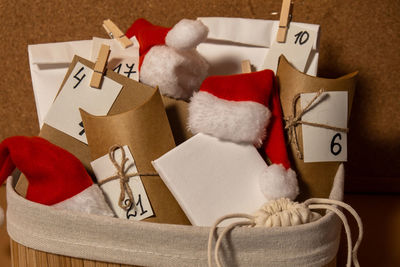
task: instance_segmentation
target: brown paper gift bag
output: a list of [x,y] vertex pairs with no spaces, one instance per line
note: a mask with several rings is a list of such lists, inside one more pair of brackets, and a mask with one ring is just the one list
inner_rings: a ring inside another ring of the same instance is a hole
[[[109,148],[116,144],[123,146],[128,145],[136,164],[139,173],[149,174],[156,173],[150,162],[159,157],[175,147],[174,141],[165,111],[163,103],[158,89],[151,88],[145,93],[149,96],[141,105],[128,111],[113,115],[103,116],[94,116],[81,109],[81,114],[91,154],[93,160],[108,154]],[[152,176],[140,175],[141,179],[153,209],[155,216],[145,219],[144,221],[178,224],[190,224],[187,218],[176,201],[159,176]]]
[[[107,115],[118,114],[135,108],[141,105],[148,100],[151,95],[154,95],[154,90],[153,88],[132,80],[124,76],[118,74],[110,70],[106,70],[105,76],[123,85],[122,89]],[[94,177],[90,164],[92,159],[87,145],[68,135],[46,124],[44,124],[39,134],[42,137],[74,154],[83,164],[89,173]],[[169,120],[174,127],[174,138],[180,143],[191,137],[191,133],[187,131],[186,125],[187,111],[187,103],[181,100],[171,99],[167,97],[163,97],[164,102],[169,116]],[[79,56],[75,56],[71,63],[64,79],[60,87],[61,90],[78,62],[82,63],[88,67],[93,69],[95,64]],[[17,185],[16,190],[20,195],[25,196],[27,190],[28,182],[22,174]]]
[[[284,56],[280,56],[277,74],[277,78],[279,86],[281,103],[283,111],[283,117],[286,118],[293,116],[292,104],[295,96],[300,93],[307,93],[316,92],[322,88],[326,91],[348,91],[348,115],[350,115],[351,107],[354,96],[356,76],[358,72],[351,73],[336,79],[329,79],[310,76],[299,71],[290,64]],[[289,153],[299,180],[300,191],[299,200],[304,200],[310,197],[328,197],[333,181],[333,177],[341,162],[324,162],[306,163],[297,156],[297,149],[293,141],[289,145]],[[303,152],[302,135],[301,125],[297,125],[295,129],[297,134],[299,146],[299,150]],[[296,110],[300,111],[300,101],[296,102]]]

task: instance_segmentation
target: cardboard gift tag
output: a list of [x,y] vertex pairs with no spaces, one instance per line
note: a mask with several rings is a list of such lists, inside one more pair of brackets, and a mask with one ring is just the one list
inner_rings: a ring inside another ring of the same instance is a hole
[[153,161],[153,165],[177,200],[193,225],[202,226],[211,226],[219,218],[224,215],[234,213],[251,213],[255,211],[266,201],[259,187],[259,177],[267,166],[254,146],[223,141],[217,138],[200,133],[196,135],[159,158]]
[[45,119],[46,124],[64,133],[69,135],[86,144],[86,137],[79,111],[79,108],[83,108],[97,115],[103,115],[107,114],[121,90],[122,89],[122,85],[106,77],[105,76],[100,89],[95,89],[90,86],[90,76],[92,78],[93,70],[83,64],[78,62],[73,69],[71,74],[67,79],[62,87],[60,92],[54,102]]
[[183,224],[191,224],[175,199],[151,165],[151,161],[159,157],[175,147],[174,141],[160,94],[157,88],[146,87],[146,92],[139,92],[147,97],[142,98],[141,104],[132,109],[111,115],[105,116],[95,116],[81,110],[82,119],[84,124],[91,156],[94,160],[108,153],[109,149],[116,144],[127,145],[129,148],[135,161],[136,167],[139,173],[152,208],[154,212],[154,216],[144,219],[146,221],[162,223]]
[[[204,23],[209,29],[208,39],[197,47],[198,52],[210,63],[209,75],[222,75],[237,74],[241,73],[241,62],[244,60],[250,60],[254,71],[259,71],[265,69],[264,64],[266,58],[273,50],[279,25],[279,21],[255,19],[233,18],[211,17],[202,17],[198,19]],[[307,41],[307,46],[311,45],[310,51],[307,55],[307,63],[304,68],[305,72],[310,75],[316,75],[317,71],[319,54],[319,44],[318,40],[319,30],[319,25],[291,22],[290,25],[293,29],[297,27],[310,34]],[[308,34],[301,33],[298,42],[304,43]],[[276,71],[279,54],[278,54],[274,62],[275,67],[270,69]],[[305,43],[299,46],[304,47]]]
[[[116,215],[120,218],[130,219],[139,221],[145,219],[154,215],[151,205],[141,179],[140,175],[129,177],[129,181],[126,186],[128,186],[132,193],[133,199],[129,199],[127,194],[123,200],[123,204],[128,206],[126,210],[119,206],[119,201],[121,192],[120,183],[123,178],[118,176],[118,170],[114,164],[121,168],[125,176],[133,175],[138,173],[134,159],[128,146],[121,147],[116,147],[116,149],[105,155],[91,162],[91,165],[98,182],[101,183],[101,188],[104,193],[107,200]],[[116,179],[105,182],[109,177],[115,177]],[[123,161],[126,158],[127,160],[124,164]],[[127,200],[131,201],[129,206]]]
[[[327,92],[347,92],[347,106],[348,108],[346,116],[347,121],[350,114],[355,88],[355,83],[358,72],[354,72],[336,79],[329,79],[309,76],[293,67],[284,56],[280,56],[277,74],[277,78],[280,90],[280,97],[284,118],[291,118],[296,117],[301,110],[300,101],[297,101],[300,94],[318,92],[321,88]],[[304,153],[303,146],[302,125],[298,125],[287,129],[290,140],[289,151],[299,180],[300,192],[299,200],[303,200],[312,197],[328,197],[333,181],[336,172],[341,162],[321,162],[305,163],[300,156]],[[342,114],[343,111],[337,108],[338,114]],[[333,143],[334,152],[337,148]],[[337,137],[333,142],[339,141]],[[301,120],[307,121],[304,117]],[[298,146],[296,144],[295,140],[297,140]]]
[[111,50],[108,63],[108,68],[122,75],[134,80],[139,81],[139,44],[135,37],[130,38],[134,45],[127,48],[122,48],[118,41],[114,39],[105,39],[94,37],[92,44],[93,44],[91,56],[91,60],[94,61],[96,60],[101,44],[109,45]]
[[291,23],[287,33],[287,37],[285,43],[280,43],[273,39],[269,53],[266,55],[265,60],[263,66],[264,69],[271,69],[276,73],[279,57],[283,54],[290,63],[299,70],[303,72],[305,71],[307,63],[308,63],[313,46],[317,39],[318,32],[297,25],[293,23]]
[[[343,131],[337,131],[337,130],[303,124],[302,127],[304,162],[347,161],[347,133]],[[343,91],[341,92],[327,92],[320,95],[318,100],[313,103],[310,108],[302,117],[302,121],[309,122],[345,129],[347,128],[348,106],[348,92]],[[308,93],[300,95],[301,109],[304,110],[312,100],[316,97],[317,93]]]

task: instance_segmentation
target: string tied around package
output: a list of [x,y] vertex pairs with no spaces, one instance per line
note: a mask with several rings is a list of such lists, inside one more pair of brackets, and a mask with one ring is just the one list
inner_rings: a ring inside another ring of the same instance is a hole
[[[120,194],[118,204],[122,209],[126,211],[130,208],[133,203],[135,203],[133,193],[131,188],[129,184],[129,179],[133,177],[142,176],[158,176],[158,173],[137,173],[139,172],[131,173],[127,173],[126,164],[129,159],[127,158],[124,150],[122,146],[117,144],[110,147],[108,153],[110,161],[112,162],[116,170],[116,174],[101,181],[99,183],[100,186],[108,182],[115,180],[119,180],[120,188]],[[115,152],[119,149],[121,152],[121,161],[122,162],[118,163],[115,157]],[[127,195],[127,199],[125,199]]]
[[342,132],[346,133],[349,131],[348,128],[344,128],[332,126],[325,124],[311,122],[303,121],[302,116],[310,110],[312,109],[313,104],[318,104],[317,99],[320,99],[322,94],[326,90],[320,89],[316,94],[306,106],[306,107],[299,112],[299,114],[296,114],[296,104],[301,95],[301,93],[295,95],[292,102],[292,115],[284,118],[285,124],[285,130],[288,130],[289,143],[294,143],[297,155],[299,159],[303,159],[303,155],[300,149],[296,129],[297,126],[301,124],[333,130],[338,132]]
[[[228,219],[237,219],[242,218],[246,220],[235,222],[225,227],[216,241],[214,251],[214,261],[218,267],[222,267],[219,255],[219,251],[224,237],[232,230],[236,227],[244,226],[251,227],[269,227],[292,226],[308,223],[318,220],[323,216],[312,210],[328,210],[335,213],[342,221],[346,233],[348,250],[346,267],[351,267],[352,262],[355,267],[360,267],[357,255],[358,250],[363,238],[363,225],[360,217],[352,207],[345,203],[337,200],[321,198],[311,198],[302,203],[294,202],[286,198],[279,199],[270,201],[263,205],[256,213],[252,215],[240,213],[226,215],[218,219],[210,229],[208,244],[208,266],[212,267],[212,244],[213,238],[220,223]],[[345,209],[354,217],[357,223],[359,232],[357,240],[353,249],[350,226],[345,215],[338,207]]]

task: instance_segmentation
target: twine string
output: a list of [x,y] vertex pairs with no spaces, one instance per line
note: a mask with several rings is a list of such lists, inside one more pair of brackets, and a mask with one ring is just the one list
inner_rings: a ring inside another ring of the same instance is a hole
[[[158,176],[158,173],[140,173],[136,172],[127,174],[125,165],[129,159],[127,158],[124,150],[121,145],[114,145],[109,148],[108,156],[110,160],[113,164],[116,170],[117,170],[116,174],[103,180],[98,183],[100,186],[111,181],[115,180],[119,180],[120,188],[120,192],[118,204],[122,209],[126,211],[129,210],[132,204],[135,203],[133,193],[131,188],[129,184],[130,177],[145,176]],[[115,157],[115,151],[119,149],[121,150],[121,164],[118,163]],[[125,199],[127,195],[127,199]]]
[[288,132],[289,139],[289,143],[293,143],[295,147],[297,155],[299,159],[303,159],[303,155],[300,149],[296,127],[301,124],[316,127],[333,130],[338,132],[342,132],[346,133],[348,132],[348,128],[337,127],[325,124],[311,122],[303,121],[302,116],[309,111],[314,103],[317,104],[321,102],[314,102],[320,98],[322,93],[326,90],[320,89],[317,93],[306,106],[306,107],[299,112],[299,114],[296,114],[296,104],[301,95],[301,93],[295,95],[292,102],[292,115],[288,116],[289,117],[284,118],[285,124],[285,128]]
[[[359,247],[362,241],[363,235],[363,225],[360,217],[354,209],[349,205],[343,202],[336,200],[320,198],[311,198],[303,203],[311,210],[316,210],[325,209],[334,212],[341,220],[344,226],[346,234],[348,251],[346,267],[351,267],[352,263],[356,267],[360,266],[357,255]],[[256,217],[248,214],[230,214],[222,217],[217,220],[210,230],[208,244],[208,266],[213,267],[212,258],[212,244],[213,238],[220,223],[228,219],[237,218],[243,218],[248,220],[235,222],[226,227],[225,228],[217,239],[214,250],[214,261],[218,267],[222,266],[219,256],[219,252],[222,240],[228,232],[239,226],[247,226],[254,227],[256,224]],[[352,248],[352,240],[350,228],[348,221],[344,213],[339,208],[335,207],[338,206],[348,211],[354,218],[356,220],[359,232],[356,244]]]

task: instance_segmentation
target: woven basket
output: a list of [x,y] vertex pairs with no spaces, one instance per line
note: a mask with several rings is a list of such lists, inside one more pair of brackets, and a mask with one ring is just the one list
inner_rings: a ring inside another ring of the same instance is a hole
[[[207,243],[209,227],[183,226],[131,221],[61,210],[31,202],[18,195],[14,189],[17,178],[12,178],[7,181],[7,229],[12,240],[11,245],[12,263],[14,267],[25,266],[128,266],[207,266]],[[335,257],[339,247],[341,226],[340,221],[334,213],[327,213],[317,221],[299,226],[267,228],[235,228],[222,244],[221,255],[224,266],[336,266]],[[341,200],[343,196],[344,170],[341,164],[336,175],[330,198]]]

